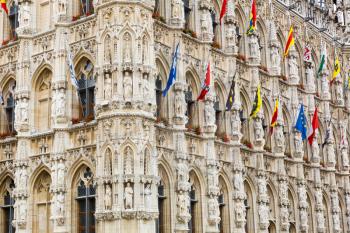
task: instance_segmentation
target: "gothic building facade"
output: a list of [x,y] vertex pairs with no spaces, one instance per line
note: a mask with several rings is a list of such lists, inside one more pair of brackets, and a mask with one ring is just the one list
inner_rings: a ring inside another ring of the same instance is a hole
[[[7,0],[8,16],[3,11],[0,18],[0,87],[3,100],[0,110],[0,232],[11,233],[241,233],[350,233],[349,129],[350,97],[350,0],[256,0],[258,16],[255,33],[248,34],[251,0],[228,0],[226,14],[220,23],[222,0]],[[313,143],[309,145],[294,127],[300,103],[304,104],[309,128],[316,106],[318,110],[320,125]],[[166,97],[162,96],[171,66],[173,53],[178,42],[177,78]],[[205,101],[196,102],[210,61],[212,82]],[[261,87],[262,109],[254,119],[249,117],[259,83]],[[295,44],[284,59],[283,53],[290,25],[294,26]],[[279,115],[272,134],[269,128],[276,98],[280,98]],[[226,100],[233,80],[235,84],[233,109],[226,112]],[[340,59],[341,71],[330,86],[335,58]],[[324,69],[318,69],[323,54],[327,55]],[[78,80],[74,87],[71,81],[72,72]],[[68,65],[68,57],[72,58],[72,70]],[[311,52],[304,56],[306,46]]]

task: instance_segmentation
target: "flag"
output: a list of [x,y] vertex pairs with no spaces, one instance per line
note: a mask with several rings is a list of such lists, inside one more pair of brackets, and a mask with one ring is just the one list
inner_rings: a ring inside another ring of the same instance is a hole
[[302,136],[302,140],[305,140],[307,137],[307,128],[306,119],[304,111],[304,107],[302,103],[301,105],[298,117],[296,122],[295,129],[300,132]]
[[335,61],[333,75],[330,83],[332,84],[334,82],[336,78],[340,73],[340,65],[338,57],[337,57]]
[[323,70],[325,65],[326,58],[326,56],[325,52],[323,52],[321,53],[321,57],[320,61],[321,60],[319,68],[317,74],[318,77]]
[[73,63],[72,55],[69,48],[67,48],[67,59],[70,73],[70,77],[72,85],[77,89],[79,88],[77,78],[76,80],[76,76]]
[[227,11],[227,8],[228,0],[223,0],[223,1],[220,14],[220,26],[222,22],[222,19],[225,15]]
[[1,7],[5,12],[8,16],[7,0],[0,0],[1,6]]
[[279,106],[279,98],[277,98],[275,104],[275,106],[271,121],[270,125],[271,129],[270,127],[270,132],[272,135],[273,129],[277,123],[278,116]]
[[310,45],[306,45],[304,49],[304,61],[307,62],[311,62],[311,50],[309,46]]
[[234,103],[235,95],[235,80],[234,82],[235,77],[234,75],[232,82],[228,97],[226,104],[226,111],[230,111],[231,110]]
[[177,63],[179,48],[179,42],[176,47],[175,52],[173,56],[172,66],[170,71],[169,76],[166,87],[163,91],[163,96],[164,98],[167,94],[167,93],[173,84],[176,79],[177,71]]
[[261,108],[262,104],[261,91],[260,83],[257,88],[256,95],[253,105],[253,108],[250,115],[251,118],[255,118],[259,112]]
[[211,77],[210,71],[211,73],[210,68],[210,63],[208,63],[206,73],[206,75],[203,87],[202,86],[202,90],[201,92],[197,99],[197,101],[202,100],[204,100],[207,93],[209,92],[210,88],[210,75]]
[[6,104],[5,103],[2,92],[0,92],[0,104],[2,105]]
[[255,0],[252,0],[252,3],[250,17],[250,21],[249,28],[247,32],[248,35],[252,34],[255,31],[256,27],[257,14],[256,9],[256,4]]
[[293,26],[291,26],[290,29],[288,36],[287,42],[284,52],[284,57],[286,57],[287,56],[292,45],[294,45],[295,41],[293,33]]
[[308,140],[310,145],[312,145],[316,132],[316,131],[319,127],[318,112],[318,110],[316,106],[312,121],[312,133],[309,135]]

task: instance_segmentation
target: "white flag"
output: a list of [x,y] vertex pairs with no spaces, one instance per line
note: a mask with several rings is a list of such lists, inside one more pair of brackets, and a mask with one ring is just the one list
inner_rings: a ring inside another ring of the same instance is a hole
[[68,52],[67,56],[68,64],[70,72],[70,78],[73,86],[77,89],[79,88],[77,78],[76,80],[76,76],[73,63],[72,55],[69,48],[67,48],[67,54]]

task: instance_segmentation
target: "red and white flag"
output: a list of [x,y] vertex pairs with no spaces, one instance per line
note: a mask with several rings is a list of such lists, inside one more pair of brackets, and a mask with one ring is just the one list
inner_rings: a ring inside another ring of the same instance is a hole
[[316,131],[319,127],[318,112],[318,110],[316,106],[315,111],[313,116],[312,125],[312,129],[311,133],[308,138],[309,144],[312,145],[316,132]]
[[206,75],[203,87],[202,86],[202,90],[200,94],[197,99],[197,101],[202,100],[204,100],[207,93],[209,92],[210,88],[210,81],[211,83],[210,78],[211,80],[210,75],[211,77],[210,72],[211,72],[210,69],[210,63],[208,63],[206,73]]
[[223,0],[223,1],[220,13],[220,25],[221,25],[223,17],[224,17],[227,11],[227,8],[228,0]]
[[306,45],[304,49],[304,61],[306,62],[310,62],[312,61],[311,52],[311,47],[310,49],[309,45]]

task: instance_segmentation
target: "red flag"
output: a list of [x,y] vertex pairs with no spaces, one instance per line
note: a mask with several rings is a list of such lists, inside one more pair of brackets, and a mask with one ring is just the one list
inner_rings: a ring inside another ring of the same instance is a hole
[[278,97],[276,100],[274,111],[271,122],[270,127],[271,127],[270,130],[271,135],[273,131],[273,129],[277,123],[278,115],[279,101]]
[[222,6],[220,14],[220,26],[222,22],[222,19],[225,15],[227,11],[227,6],[228,0],[223,0]]
[[309,144],[312,145],[316,132],[316,131],[319,127],[318,112],[317,108],[316,106],[315,111],[313,116],[312,125],[312,132],[310,136],[308,138]]
[[294,45],[295,41],[293,33],[293,26],[291,26],[290,29],[288,36],[287,42],[284,52],[284,57],[286,57],[287,56],[292,45]]
[[197,99],[197,101],[201,100],[205,100],[204,99],[206,95],[209,91],[210,87],[210,63],[208,63],[206,74],[206,76],[202,90],[200,94]]
[[5,0],[0,0],[1,6],[1,7],[6,13],[8,15],[7,1]]

